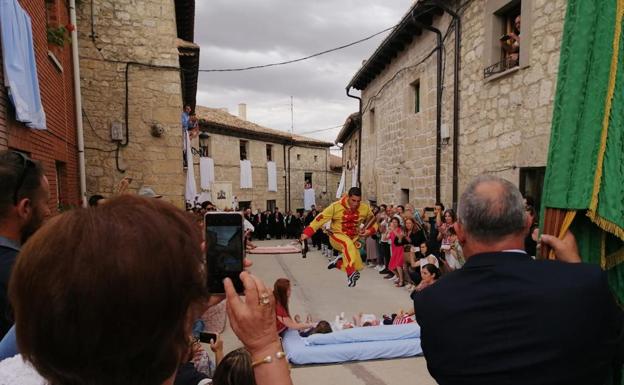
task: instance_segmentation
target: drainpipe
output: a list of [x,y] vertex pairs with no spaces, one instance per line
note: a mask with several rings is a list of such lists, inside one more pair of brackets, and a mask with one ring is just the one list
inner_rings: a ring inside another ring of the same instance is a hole
[[287,144],[283,143],[283,169],[284,189],[284,200],[285,198],[284,206],[282,206],[286,208],[288,206],[287,203],[288,202],[287,198],[287,194],[288,192],[286,188],[287,180],[287,176],[286,171],[287,167],[286,162],[286,145]]
[[459,78],[461,51],[461,18],[457,13],[442,3],[436,2],[432,2],[431,4],[443,10],[451,16],[455,25],[455,41],[454,64],[454,71],[453,88],[454,92],[453,99],[453,208],[457,210],[458,200],[458,172],[459,156],[458,152],[459,148],[459,134],[460,130],[459,113],[460,108],[459,103]]
[[441,133],[442,111],[442,34],[438,29],[419,22],[416,18],[413,11],[411,16],[413,21],[417,26],[430,31],[436,34],[437,42],[436,48],[437,52],[437,71],[436,80],[437,84],[436,99],[436,173],[435,177],[436,195],[436,202],[441,202]]
[[86,178],[84,138],[82,115],[82,104],[80,78],[80,73],[78,49],[77,24],[76,17],[76,0],[69,0],[70,22],[74,27],[71,33],[72,64],[73,70],[73,80],[75,103],[75,111],[77,138],[79,176],[80,190],[80,194],[83,207],[87,207],[86,186]]
[[357,178],[357,186],[361,188],[361,162],[362,128],[363,119],[362,116],[362,101],[361,97],[358,97],[350,94],[350,87],[346,88],[346,93],[348,97],[356,99],[359,101],[359,108],[360,126],[359,130],[358,149],[358,154],[357,165],[358,169]]

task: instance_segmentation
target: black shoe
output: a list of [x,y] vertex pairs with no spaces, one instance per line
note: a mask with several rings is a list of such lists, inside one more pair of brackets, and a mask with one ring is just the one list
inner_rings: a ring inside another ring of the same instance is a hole
[[384,270],[379,271],[379,274],[388,274],[392,272],[386,268],[382,269]]
[[341,261],[342,257],[340,255],[329,262],[327,266],[327,269],[332,269],[337,268],[337,264],[340,259]]
[[360,278],[360,274],[359,271],[355,271],[350,275],[348,277],[348,281],[347,279],[348,285],[348,287],[355,287],[358,279]]

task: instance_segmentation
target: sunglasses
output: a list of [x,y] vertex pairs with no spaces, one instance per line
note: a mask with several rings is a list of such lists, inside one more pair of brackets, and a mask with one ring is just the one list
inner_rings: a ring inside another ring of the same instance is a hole
[[21,152],[13,151],[13,154],[17,155],[21,160],[22,164],[21,171],[17,180],[16,186],[13,193],[13,201],[16,206],[18,202],[18,195],[19,191],[23,186],[29,167],[34,167],[35,165],[31,159]]

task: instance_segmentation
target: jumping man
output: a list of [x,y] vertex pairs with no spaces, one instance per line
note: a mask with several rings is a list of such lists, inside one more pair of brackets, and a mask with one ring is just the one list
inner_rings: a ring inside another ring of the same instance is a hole
[[343,254],[329,263],[328,269],[336,268],[345,271],[348,277],[348,286],[353,288],[360,277],[360,271],[363,267],[358,247],[354,244],[359,238],[374,234],[377,229],[377,223],[373,220],[369,223],[368,227],[359,229],[360,225],[375,218],[368,204],[361,203],[361,189],[357,187],[352,187],[345,196],[330,205],[322,212],[305,228],[301,237],[302,241],[310,237],[327,222],[332,221],[328,233],[332,247]]

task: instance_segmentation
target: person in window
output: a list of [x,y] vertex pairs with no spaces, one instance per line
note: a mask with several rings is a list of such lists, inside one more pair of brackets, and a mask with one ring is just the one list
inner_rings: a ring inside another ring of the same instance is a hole
[[509,61],[509,67],[517,66],[519,64],[519,60],[521,25],[521,15],[518,15],[514,20],[514,26],[513,30],[507,34],[503,35],[500,40],[502,48],[506,53],[506,57]]

